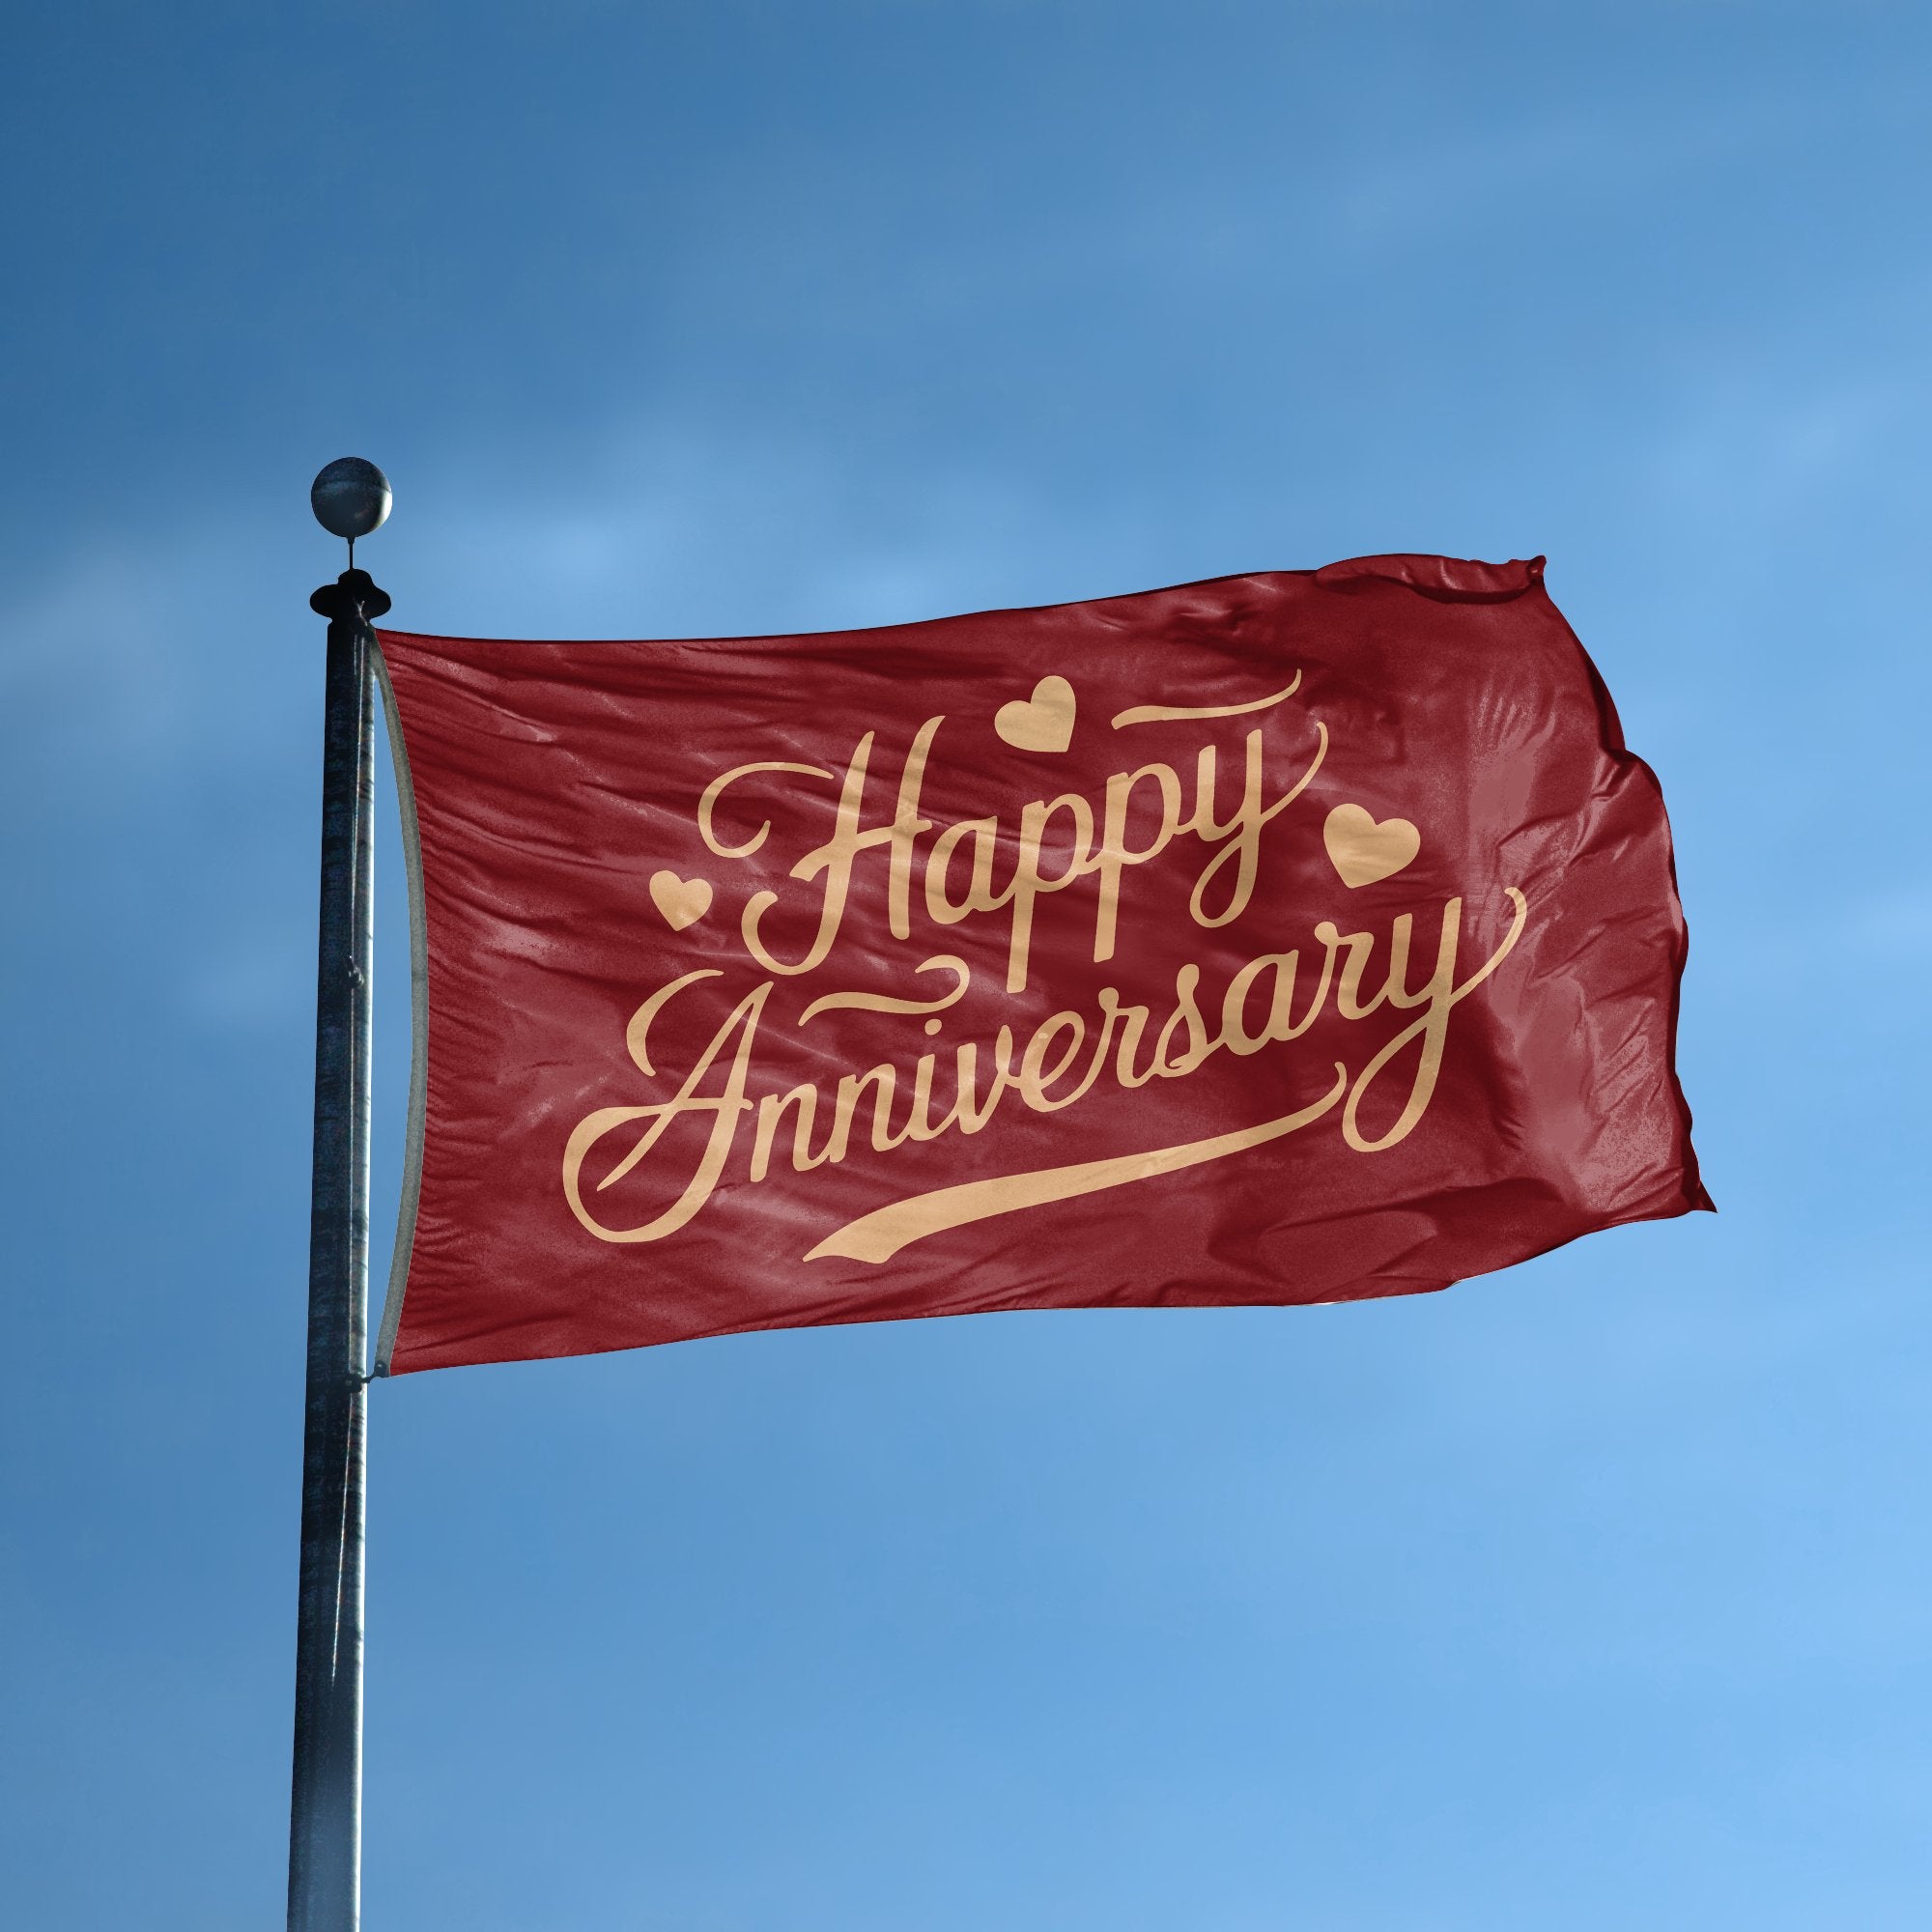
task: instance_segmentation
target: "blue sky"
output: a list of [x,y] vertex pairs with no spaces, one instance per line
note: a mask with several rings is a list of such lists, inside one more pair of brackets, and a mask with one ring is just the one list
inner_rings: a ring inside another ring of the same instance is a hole
[[[341,565],[303,500],[314,469],[352,450],[390,470],[398,511],[363,554],[412,629],[561,637],[841,628],[1407,549],[1493,557],[1538,554],[1667,792],[1692,937],[1681,1057],[1718,1216],[1621,1231],[1434,1298],[1306,1311],[1038,1315],[773,1335],[407,1379],[374,1396],[366,1918],[475,1932],[1269,1932],[1923,1925],[1932,1906],[1924,995],[1932,943],[1924,768],[1930,14],[1910,5],[646,4],[229,6],[20,9],[10,22],[0,680],[9,913],[0,969],[9,1372],[0,1415],[0,1867],[19,1924],[241,1932],[281,1912],[298,1468],[321,639],[306,593]],[[392,1202],[406,1058],[402,905],[393,838],[384,852],[380,1170]]]

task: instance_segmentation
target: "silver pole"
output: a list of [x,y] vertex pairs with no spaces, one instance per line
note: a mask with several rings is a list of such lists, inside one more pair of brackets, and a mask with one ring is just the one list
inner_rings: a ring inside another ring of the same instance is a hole
[[[290,1932],[356,1932],[359,1920],[367,1303],[373,935],[373,620],[389,610],[389,598],[354,567],[311,597],[312,608],[329,619],[327,662],[308,1333],[288,1921]],[[388,488],[373,466],[358,465],[381,482],[381,513],[371,514],[371,486],[361,476],[362,497],[345,507],[337,472],[359,463],[352,458],[318,476],[313,501],[324,526],[351,538],[374,528],[387,512]]]

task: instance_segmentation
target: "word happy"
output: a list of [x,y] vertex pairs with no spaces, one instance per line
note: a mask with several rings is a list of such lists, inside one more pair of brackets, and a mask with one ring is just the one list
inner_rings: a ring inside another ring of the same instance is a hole
[[[904,761],[890,820],[866,827],[862,814],[875,733],[863,735],[842,777],[821,767],[767,760],[740,765],[712,780],[699,799],[696,826],[708,848],[723,859],[743,860],[759,850],[772,827],[769,820],[741,844],[723,842],[714,822],[719,802],[734,783],[754,774],[778,773],[839,785],[833,835],[791,867],[793,879],[819,882],[816,931],[802,957],[786,962],[768,949],[760,928],[781,895],[768,890],[751,896],[740,925],[746,952],[767,972],[787,977],[811,972],[829,957],[846,916],[855,866],[867,851],[886,854],[889,926],[895,940],[910,940],[916,878],[926,918],[945,927],[974,916],[1006,915],[1010,930],[1006,989],[1011,995],[1027,988],[1036,902],[1091,876],[1099,880],[1092,957],[1100,964],[1114,955],[1123,875],[1160,856],[1175,838],[1189,835],[1215,849],[1195,881],[1188,907],[1196,923],[1209,928],[1227,925],[1246,911],[1254,889],[1263,829],[1301,794],[1321,767],[1328,744],[1325,727],[1319,724],[1316,753],[1290,789],[1264,807],[1262,732],[1248,732],[1238,798],[1226,820],[1217,816],[1217,748],[1205,746],[1197,756],[1191,803],[1174,767],[1158,761],[1108,778],[1098,806],[1074,793],[1027,804],[1020,812],[1013,873],[1003,888],[992,885],[1002,828],[997,817],[970,817],[941,831],[921,867],[916,842],[935,827],[920,812],[920,799],[942,715],[923,724]],[[1145,844],[1130,843],[1127,824],[1136,794],[1144,788],[1158,799],[1158,823]],[[1069,854],[1056,872],[1045,867],[1048,831],[1065,819]],[[1208,898],[1221,872],[1229,872],[1222,907],[1209,913]]]

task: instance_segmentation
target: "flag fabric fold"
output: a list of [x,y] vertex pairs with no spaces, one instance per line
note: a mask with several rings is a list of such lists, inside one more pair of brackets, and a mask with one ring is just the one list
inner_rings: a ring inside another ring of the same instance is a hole
[[386,1372],[588,1352],[753,1329],[1030,1308],[1321,1302],[1436,1289],[1610,1225],[1706,1208],[1672,1055],[1685,934],[1660,787],[1625,744],[1607,691],[1543,587],[1542,565],[1390,555],[1053,607],[845,633],[652,642],[519,642],[381,634],[416,890],[420,1037],[409,1186],[380,1355]]

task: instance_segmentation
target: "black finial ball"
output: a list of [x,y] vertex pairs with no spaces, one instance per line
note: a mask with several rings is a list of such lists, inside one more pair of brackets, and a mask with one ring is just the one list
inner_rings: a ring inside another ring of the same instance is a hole
[[333,535],[354,541],[372,532],[387,519],[393,499],[388,479],[378,467],[362,458],[345,457],[329,463],[317,474],[311,488],[311,504],[317,521]]

